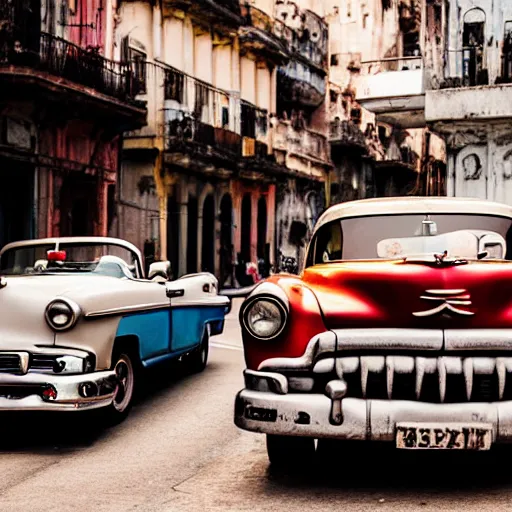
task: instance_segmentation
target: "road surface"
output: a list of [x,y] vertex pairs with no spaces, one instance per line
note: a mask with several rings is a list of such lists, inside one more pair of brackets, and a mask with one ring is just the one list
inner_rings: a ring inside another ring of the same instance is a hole
[[339,510],[356,511],[439,510],[491,511],[512,509],[512,459],[488,457],[473,459],[408,456],[384,450],[354,458],[335,452],[309,472],[299,475],[277,473],[269,468],[263,436],[240,431],[233,425],[233,403],[235,394],[242,386],[243,356],[237,319],[236,307],[227,320],[225,334],[213,338],[209,365],[203,374],[189,376],[170,375],[167,370],[147,386],[147,390],[126,421],[118,427],[105,431],[89,428],[79,416],[47,415],[1,415],[0,420],[0,511],[68,511],[152,511],[316,511]]

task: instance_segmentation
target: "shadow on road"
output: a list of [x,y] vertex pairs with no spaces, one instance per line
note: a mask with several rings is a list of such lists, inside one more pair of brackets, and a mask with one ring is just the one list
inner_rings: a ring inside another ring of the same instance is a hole
[[463,452],[405,452],[388,445],[365,447],[357,449],[343,450],[343,443],[330,443],[328,453],[317,454],[315,463],[306,469],[284,470],[269,466],[267,473],[267,482],[289,490],[311,490],[320,488],[333,491],[337,489],[347,491],[370,491],[381,492],[385,490],[410,495],[412,491],[476,491],[509,486],[512,482],[512,471],[509,470],[512,451],[511,447],[502,447],[486,452],[471,453]]
[[[97,411],[45,412],[0,412],[0,453],[13,452],[32,452],[40,454],[60,452],[69,452],[87,448],[108,435],[113,431],[121,432],[125,428],[129,428],[129,423],[140,413],[152,407],[152,403],[173,389],[176,385],[181,386],[187,378],[193,379],[194,375],[189,374],[183,366],[176,362],[164,364],[145,373],[140,383],[138,392],[134,402],[134,407],[127,419],[120,425],[109,428],[103,426]],[[217,365],[210,362],[204,373],[215,371]]]

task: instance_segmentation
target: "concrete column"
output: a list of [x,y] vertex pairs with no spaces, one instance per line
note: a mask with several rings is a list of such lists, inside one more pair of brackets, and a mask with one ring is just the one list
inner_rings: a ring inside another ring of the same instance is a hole
[[275,216],[276,202],[276,185],[269,185],[269,189],[267,197],[267,242],[270,246],[270,252],[269,256],[271,264],[275,264],[275,222],[276,214]]
[[47,217],[46,236],[49,237],[55,236],[53,234],[53,227],[54,205],[54,173],[53,169],[48,169],[47,192],[48,200]]
[[260,195],[259,189],[251,192],[251,261],[257,263],[258,260],[257,253],[258,223],[258,202]]
[[220,203],[225,191],[217,189],[217,191],[214,195],[214,210],[215,214],[214,227],[214,272],[215,276],[220,277],[220,253],[221,247],[220,238],[221,234],[220,211]]
[[96,231],[97,236],[107,236],[108,226],[108,182],[103,179],[100,179],[98,185],[98,221]]
[[204,198],[200,198],[198,205],[198,212],[197,235],[197,258],[196,267],[199,273],[202,269],[202,250],[203,240],[202,236],[203,232],[203,220],[204,202]]
[[233,239],[233,243],[235,254],[234,253],[235,259],[241,248],[241,205],[243,194],[239,187],[235,186],[234,185],[232,193],[233,218],[233,222],[235,226],[232,233]]
[[456,197],[456,178],[455,174],[456,170],[455,168],[456,156],[452,150],[448,150],[447,167],[447,173],[446,178],[447,182],[446,186],[447,190],[447,197]]
[[159,196],[159,234],[160,246],[159,248],[160,260],[164,261],[167,260],[167,224],[168,220],[167,211],[167,194],[163,194]]
[[180,212],[180,220],[179,237],[180,241],[179,250],[179,276],[185,275],[187,272],[187,254],[188,242],[187,238],[188,234],[187,230],[188,226],[188,189],[187,184],[184,178],[180,178],[179,184],[178,201]]

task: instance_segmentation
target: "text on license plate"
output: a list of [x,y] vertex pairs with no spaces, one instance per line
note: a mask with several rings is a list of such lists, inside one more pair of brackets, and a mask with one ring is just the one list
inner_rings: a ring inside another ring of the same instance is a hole
[[492,426],[485,424],[472,424],[468,425],[448,424],[401,423],[396,425],[396,447],[402,449],[438,449],[481,450],[489,450],[492,443]]

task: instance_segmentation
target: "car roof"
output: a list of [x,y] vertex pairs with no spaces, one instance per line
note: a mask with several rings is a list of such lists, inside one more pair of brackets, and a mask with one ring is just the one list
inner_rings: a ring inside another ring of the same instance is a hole
[[450,213],[491,215],[507,217],[512,219],[512,207],[505,204],[474,198],[448,197],[430,197],[412,196],[410,197],[394,197],[366,199],[336,204],[327,209],[320,217],[315,226],[315,231],[325,224],[334,220],[352,217],[377,215],[410,214],[433,214]]

